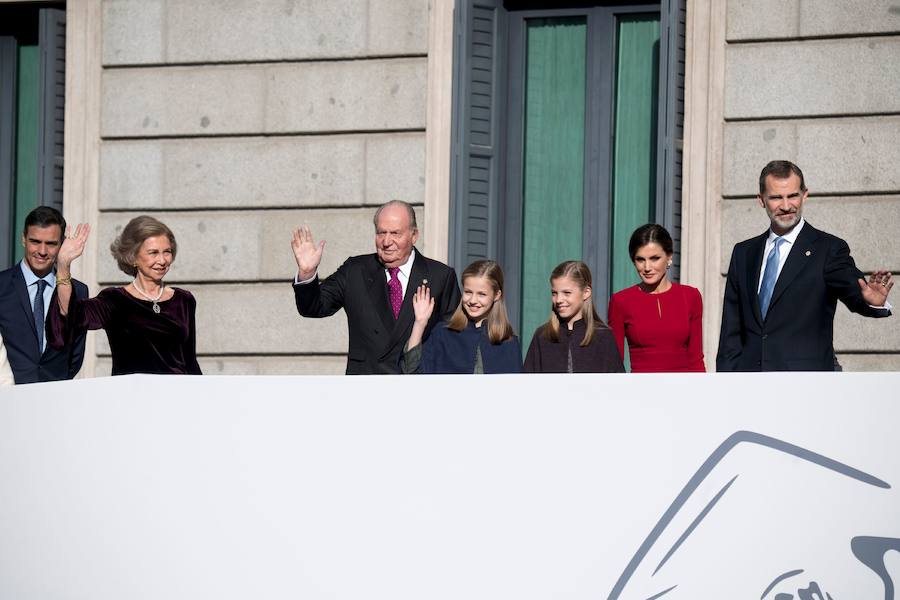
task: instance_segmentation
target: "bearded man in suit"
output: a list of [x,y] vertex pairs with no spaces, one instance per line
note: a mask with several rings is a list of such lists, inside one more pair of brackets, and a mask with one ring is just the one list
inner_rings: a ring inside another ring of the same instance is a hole
[[373,219],[375,227],[375,253],[351,257],[344,262],[335,273],[320,281],[318,271],[325,244],[324,240],[316,244],[309,226],[297,228],[292,234],[292,247],[299,270],[293,285],[297,310],[304,317],[318,318],[330,316],[343,307],[348,321],[349,343],[346,374],[391,374],[400,372],[399,361],[411,332],[414,319],[412,297],[419,286],[429,287],[436,306],[426,329],[426,338],[437,323],[449,319],[459,304],[461,295],[454,270],[443,263],[427,258],[414,248],[419,234],[412,205],[398,200],[393,200],[378,208]]
[[837,299],[853,312],[869,317],[886,317],[891,314],[887,296],[893,285],[891,272],[878,270],[872,273],[867,281],[856,265],[844,240],[815,228],[803,219],[802,210],[808,195],[802,171],[794,163],[779,160],[768,163],[760,173],[758,201],[770,219],[770,228],[761,235],[739,243],[734,248],[727,276],[716,371],[832,371],[837,365],[833,347],[833,324]]

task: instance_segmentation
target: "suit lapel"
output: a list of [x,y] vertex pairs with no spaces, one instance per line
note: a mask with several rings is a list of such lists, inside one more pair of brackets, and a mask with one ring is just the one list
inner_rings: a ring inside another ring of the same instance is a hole
[[26,283],[20,267],[21,266],[17,265],[13,272],[13,285],[16,295],[19,299],[21,306],[27,317],[26,320],[37,344],[37,332],[35,327],[34,314],[34,310],[31,305]]
[[813,252],[812,246],[818,237],[818,232],[806,222],[791,248],[785,263],[774,287],[769,309],[770,313],[772,308],[785,290],[808,263]]
[[390,352],[391,348],[398,344],[405,333],[411,327],[414,320],[414,310],[412,304],[412,298],[415,293],[417,288],[428,280],[428,271],[425,260],[420,252],[416,251],[415,258],[410,273],[406,291],[399,315],[394,324],[385,352],[386,353]]
[[383,267],[378,260],[376,255],[372,255],[372,260],[366,271],[366,283],[367,293],[384,326],[386,331],[391,331],[395,324],[387,293],[387,284]]
[[749,249],[750,257],[748,264],[747,277],[748,279],[746,288],[749,296],[749,303],[758,322],[763,323],[759,303],[758,287],[765,245],[768,235],[768,230],[765,233],[754,239]]

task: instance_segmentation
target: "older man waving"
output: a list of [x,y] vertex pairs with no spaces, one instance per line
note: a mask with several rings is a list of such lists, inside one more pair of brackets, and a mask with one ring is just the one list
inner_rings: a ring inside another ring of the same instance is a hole
[[346,374],[384,374],[399,373],[399,358],[409,337],[414,319],[411,299],[417,286],[428,286],[435,301],[435,309],[426,330],[426,337],[435,324],[450,317],[460,301],[460,292],[454,270],[442,263],[424,257],[414,246],[419,236],[414,209],[407,202],[393,200],[378,208],[373,219],[375,227],[375,253],[348,258],[335,273],[320,281],[317,273],[325,245],[325,241],[315,242],[309,227],[300,227],[293,232],[292,247],[299,269],[293,285],[298,312],[305,317],[318,318],[330,316],[343,307],[348,320],[349,339]]

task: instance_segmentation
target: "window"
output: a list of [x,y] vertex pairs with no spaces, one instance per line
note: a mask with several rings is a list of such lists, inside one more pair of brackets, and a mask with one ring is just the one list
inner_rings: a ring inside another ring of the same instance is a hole
[[674,0],[662,4],[580,3],[564,8],[534,8],[534,3],[467,0],[458,5],[454,119],[455,145],[451,197],[451,259],[458,270],[479,257],[497,258],[505,269],[510,313],[526,346],[534,329],[547,318],[549,307],[548,273],[563,259],[583,259],[593,269],[597,309],[604,313],[610,293],[636,282],[627,253],[628,237],[637,226],[647,222],[663,223],[677,241],[680,236],[680,142],[683,117],[684,8]]
[[6,268],[22,257],[20,238],[25,216],[38,204],[47,204],[62,211],[64,90],[65,80],[65,12],[57,5],[0,4],[0,268]]

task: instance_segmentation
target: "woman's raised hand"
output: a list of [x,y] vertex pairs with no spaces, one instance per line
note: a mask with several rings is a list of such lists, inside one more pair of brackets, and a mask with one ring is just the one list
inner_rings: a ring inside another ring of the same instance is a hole
[[298,279],[302,281],[310,279],[315,276],[324,251],[325,241],[323,240],[316,244],[313,239],[310,227],[306,225],[297,228],[292,233],[292,248],[298,267]]
[[57,269],[60,271],[68,272],[69,267],[73,261],[82,255],[90,230],[90,225],[86,223],[81,223],[76,226],[73,234],[71,227],[67,227],[65,236],[63,242],[57,255]]
[[434,298],[431,297],[430,290],[426,285],[420,285],[413,297],[413,305],[416,323],[427,323],[433,313],[434,305]]

